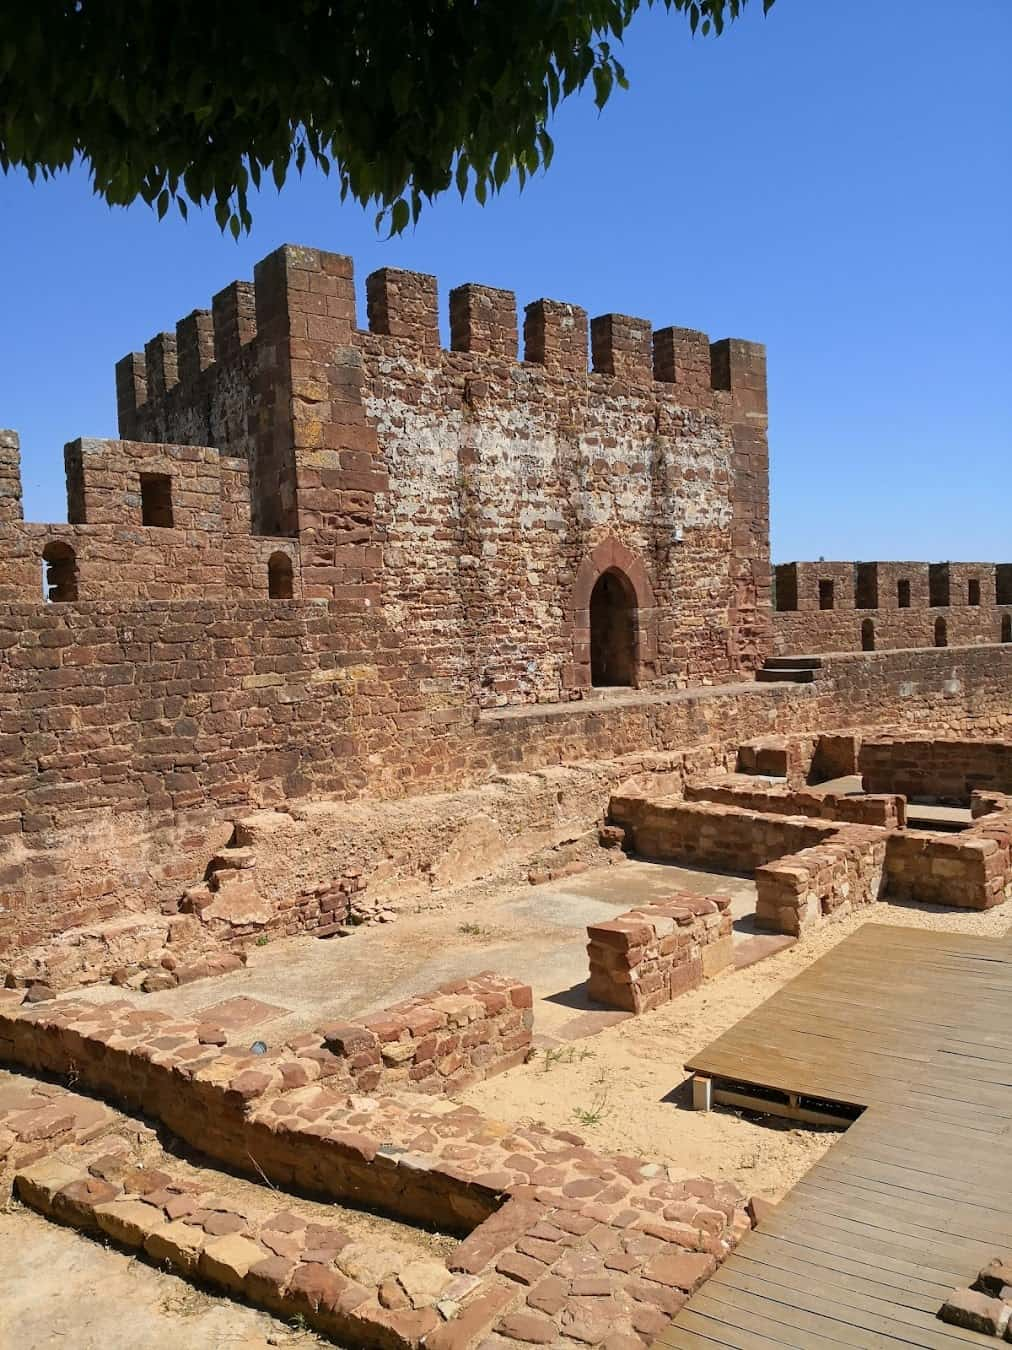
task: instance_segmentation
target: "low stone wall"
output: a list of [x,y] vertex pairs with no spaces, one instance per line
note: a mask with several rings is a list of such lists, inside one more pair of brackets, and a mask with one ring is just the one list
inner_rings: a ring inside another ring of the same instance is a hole
[[[72,1074],[76,1082],[160,1121],[191,1146],[246,1173],[275,1168],[281,1181],[388,1208],[391,1178],[372,1168],[353,1136],[331,1140],[325,1166],[297,1129],[279,1149],[272,1103],[279,1093],[322,1082],[330,1093],[365,1093],[401,1086],[431,1094],[449,1092],[523,1061],[530,1043],[531,989],[504,977],[488,974],[435,991],[398,1008],[386,1023],[344,1023],[302,1035],[260,1056],[225,1047],[221,1029],[138,1008],[126,1001],[96,1005],[63,1001],[16,1008],[0,1005],[0,1060],[59,1075]],[[406,1193],[398,1200],[415,1219],[435,1218],[459,1225],[464,1212],[476,1222],[496,1207],[491,1192],[462,1187],[452,1178],[443,1179],[434,1195],[425,1174],[398,1181]],[[255,1115],[257,1106],[266,1106],[264,1118]]]
[[[56,1222],[67,1224],[192,1279],[317,1330],[343,1344],[380,1349],[416,1347],[452,1324],[439,1313],[437,1303],[445,1299],[457,1310],[459,1300],[490,1320],[515,1297],[504,1281],[461,1279],[440,1260],[414,1253],[414,1259],[356,1238],[333,1223],[310,1222],[282,1207],[258,1216],[233,1195],[220,1195],[167,1166],[139,1167],[120,1146],[87,1163],[60,1156],[20,1170],[14,1180],[20,1201]],[[466,1296],[478,1295],[478,1305]]]
[[82,1146],[106,1135],[117,1123],[117,1116],[103,1103],[71,1093],[60,1085],[2,1074],[0,1078],[0,1207],[8,1202],[15,1171],[33,1164],[66,1145]]
[[0,963],[0,976],[8,988],[33,990],[38,997],[71,989],[109,982],[134,990],[150,992],[237,970],[245,963],[244,940],[234,938],[230,924],[201,923],[194,914],[124,914],[68,931]]
[[757,899],[755,918],[757,926],[796,937],[836,913],[874,902],[882,897],[885,887],[885,868],[888,848],[895,836],[882,829],[849,825],[844,826],[823,842],[764,864],[756,869]]
[[715,802],[769,814],[799,816],[892,828],[904,826],[906,817],[906,800],[898,794],[862,795],[857,796],[816,789],[794,789],[773,784],[756,785],[754,778],[741,774],[723,776],[719,780],[686,783],[684,790],[686,800]]
[[625,829],[627,841],[634,851],[647,857],[680,862],[738,873],[749,873],[766,863],[829,839],[839,827],[809,818],[770,815],[719,804],[616,794],[611,800],[610,819]]
[[363,1021],[334,1024],[320,1030],[328,1050],[345,1054],[359,1087],[369,1091],[405,1086],[425,1093],[449,1093],[524,1062],[530,1050],[533,1018],[531,987],[488,972],[466,980],[444,984],[433,991],[398,1003]]
[[936,621],[945,622],[947,643],[951,646],[1002,644],[1003,640],[1003,621],[1012,611],[1009,606],[997,607],[993,605],[955,605],[916,609],[853,609],[778,611],[773,614],[773,654],[777,656],[806,655],[863,651],[870,633],[876,651],[933,649],[936,639]]
[[965,806],[969,805],[973,790],[980,788],[1005,793],[1012,792],[1012,741],[990,740],[971,740],[926,736],[921,737],[905,736],[865,736],[859,754],[859,768],[868,792],[898,792],[908,796],[936,797]]
[[598,1002],[635,1013],[649,1012],[733,965],[730,899],[724,896],[703,897],[678,892],[666,900],[630,910],[612,921],[588,926],[590,970],[588,994]]
[[1012,899],[1012,810],[1004,809],[979,816],[971,827],[957,835],[919,831],[902,832],[891,836],[887,855],[888,889],[891,897],[983,910]]
[[742,742],[738,747],[736,761],[737,770],[744,774],[784,778],[791,786],[805,784],[815,751],[816,737],[765,736]]
[[[20,1198],[54,1218],[90,1229],[286,1316],[296,1316],[345,1343],[395,1350],[468,1350],[486,1337],[505,1350],[533,1344],[648,1345],[752,1226],[741,1195],[732,1187],[638,1158],[596,1153],[570,1132],[505,1126],[441,1098],[391,1091],[379,1097],[349,1091],[341,1045],[308,1035],[262,1057],[219,1050],[196,1026],[144,1008],[66,1001],[17,1009],[0,999],[0,1058],[75,1079],[82,1087],[144,1111],[199,1151],[261,1181],[362,1205],[467,1236],[443,1266],[396,1279],[411,1306],[359,1269],[345,1269],[352,1254],[342,1235],[321,1224],[305,1234],[286,1212],[255,1223],[236,1206],[191,1195],[168,1174],[147,1174],[106,1157],[76,1171],[59,1156],[18,1172]],[[424,1295],[436,1283],[440,1297]]]
[[[93,1149],[83,1159],[67,1150],[17,1171],[15,1183],[20,1200],[55,1222],[68,1224],[205,1284],[362,1350],[474,1350],[479,1344],[501,1350],[524,1350],[531,1345],[603,1345],[639,1350],[652,1343],[693,1291],[703,1284],[751,1225],[735,1188],[703,1178],[669,1179],[660,1167],[615,1155],[595,1155],[574,1136],[534,1129],[508,1130],[466,1108],[449,1108],[445,1114],[417,1121],[449,1158],[506,1153],[503,1145],[488,1146],[485,1136],[495,1130],[530,1168],[565,1175],[566,1192],[516,1182],[517,1194],[470,1233],[446,1258],[346,1231],[333,1222],[308,1219],[285,1207],[284,1195],[251,1194],[233,1179],[220,1194],[165,1155],[139,1166],[119,1139]],[[404,1116],[386,1100],[375,1103],[375,1126],[392,1140],[404,1138]],[[307,1100],[299,1103],[323,1137],[335,1114]]]

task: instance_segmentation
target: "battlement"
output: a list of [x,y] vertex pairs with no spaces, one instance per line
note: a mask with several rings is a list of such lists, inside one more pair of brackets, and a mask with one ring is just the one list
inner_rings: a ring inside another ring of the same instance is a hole
[[[712,344],[705,333],[673,326],[653,331],[648,320],[614,313],[600,315],[588,321],[587,311],[572,303],[543,298],[532,301],[524,308],[522,363],[559,373],[605,375],[636,385],[675,384],[688,403],[720,391],[752,398],[761,384],[765,401],[765,348],[760,344],[729,338]],[[440,350],[437,279],[424,274],[385,268],[367,277],[368,332],[401,340],[407,346],[433,354]],[[471,283],[451,289],[449,297],[450,351],[490,357],[502,362],[518,361],[518,306],[514,292]]]
[[[541,297],[519,311],[514,292],[471,282],[449,291],[442,345],[439,285],[432,275],[384,267],[365,279],[366,329],[358,328],[354,268],[349,256],[286,245],[257,263],[252,281],[234,281],[116,365],[119,441],[76,440],[67,446],[68,526],[20,526],[16,439],[0,446],[0,554],[12,563],[0,587],[8,599],[85,603],[96,598],[172,599],[227,596],[338,602],[342,613],[372,612],[412,636],[434,678],[461,681],[481,706],[577,696],[597,681],[634,685],[719,679],[761,665],[769,640],[769,598],[765,348],[736,338],[711,343],[706,334],[617,313],[591,317],[577,304]],[[602,653],[595,585],[605,571],[615,578],[608,603],[627,607],[614,636],[620,655]]]
[[29,522],[22,520],[19,440],[14,431],[0,431],[0,601],[19,603],[76,603],[108,598],[121,601],[210,599],[231,596],[290,599],[300,595],[299,547],[292,540],[251,537],[247,462],[223,456],[207,447],[80,439],[64,447],[69,511],[67,525]]
[[984,562],[832,562],[824,561],[782,563],[775,568],[775,651],[779,654],[806,652],[856,651],[1012,642],[1012,564]]
[[488,359],[491,366],[521,361],[557,374],[607,376],[635,386],[674,385],[686,406],[710,406],[722,394],[747,404],[750,415],[765,414],[765,348],[736,338],[711,342],[704,332],[670,326],[653,331],[648,320],[610,312],[588,320],[586,311],[571,303],[542,298],[531,302],[524,310],[522,359],[518,351],[518,305],[514,292],[469,282],[451,289],[448,302],[450,346],[445,352],[440,341],[438,283],[432,275],[387,267],[366,278],[366,330],[355,329],[356,300],[352,261],[342,256],[287,245],[257,265],[253,283],[236,281],[213,297],[211,310],[196,310],[178,322],[175,331],[156,334],[140,353],[127,354],[116,366],[121,435],[135,437],[146,410],[150,420],[167,400],[181,406],[189,398],[207,401],[207,381],[241,360],[244,350],[255,345],[259,328],[289,300],[288,285],[300,278],[300,336],[354,346],[367,334],[390,340],[418,360],[437,362],[455,352]]
[[987,562],[837,562],[833,561],[779,563],[775,568],[776,588],[775,609],[780,612],[803,611],[947,608],[957,606],[990,607],[1012,603],[1012,565]]

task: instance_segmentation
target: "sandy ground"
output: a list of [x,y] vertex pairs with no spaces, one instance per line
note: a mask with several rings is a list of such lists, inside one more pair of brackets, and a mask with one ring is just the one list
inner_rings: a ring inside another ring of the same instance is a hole
[[581,1132],[593,1146],[668,1161],[693,1173],[733,1180],[743,1191],[782,1196],[837,1139],[836,1130],[801,1128],[719,1107],[710,1113],[692,1112],[684,1062],[866,921],[980,935],[1003,935],[1012,924],[1012,906],[983,912],[881,903],[828,925],[813,937],[747,970],[731,972],[654,1012],[607,1027],[587,1039],[540,1054],[527,1065],[473,1087],[462,1098],[489,1115],[512,1121],[536,1121]]
[[268,1315],[224,1298],[213,1297],[183,1280],[54,1224],[22,1208],[0,1214],[0,1350],[173,1350],[264,1350],[268,1347],[315,1348],[334,1344],[290,1327]]

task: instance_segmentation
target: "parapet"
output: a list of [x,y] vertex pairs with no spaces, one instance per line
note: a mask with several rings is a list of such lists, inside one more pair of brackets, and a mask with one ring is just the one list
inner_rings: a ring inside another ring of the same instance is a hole
[[[131,439],[175,439],[177,430],[222,447],[207,425],[208,385],[217,370],[234,365],[261,337],[270,349],[266,362],[251,363],[246,373],[251,401],[264,396],[264,378],[278,363],[277,337],[334,344],[334,349],[359,345],[368,333],[422,363],[437,364],[458,353],[488,361],[491,373],[517,361],[560,378],[604,377],[638,389],[661,389],[686,406],[720,407],[751,417],[766,415],[765,347],[735,338],[711,343],[705,332],[670,326],[653,331],[650,321],[616,312],[589,318],[585,309],[571,303],[541,297],[524,309],[522,357],[518,354],[518,305],[512,291],[470,282],[449,291],[449,353],[440,349],[438,281],[431,275],[386,266],[366,278],[367,331],[355,329],[355,291],[351,258],[286,244],[256,265],[254,282],[235,281],[214,296],[210,309],[196,309],[178,322],[174,332],[156,334],[141,353],[126,355],[116,366],[120,434]],[[204,423],[180,417],[155,419],[163,406],[178,414],[190,403],[203,411]]]
[[133,352],[122,358],[116,365],[117,409],[120,435],[137,439],[140,428],[139,413],[162,403],[179,389],[184,400],[190,392],[200,387],[201,376],[213,367],[222,367],[235,363],[257,335],[255,289],[251,282],[235,281],[212,297],[211,309],[196,309],[178,321],[174,332],[161,332],[146,343],[143,353]]
[[775,566],[776,589],[775,608],[778,612],[832,610],[920,610],[963,606],[984,608],[1012,604],[1012,564],[984,562],[818,562],[790,562]]
[[[569,302],[543,298],[530,302],[524,310],[522,362],[529,367],[542,367],[552,375],[601,375],[640,388],[671,384],[676,397],[690,405],[713,402],[714,395],[728,394],[734,406],[747,415],[766,415],[766,361],[764,345],[730,338],[712,343],[702,331],[672,327],[653,330],[648,320],[618,313],[601,314],[588,321],[587,310]],[[439,356],[439,318],[437,280],[428,275],[386,267],[366,278],[369,333],[391,339],[421,360],[436,361]],[[449,292],[450,351],[484,357],[500,364],[518,360],[518,307],[514,292],[469,282]]]

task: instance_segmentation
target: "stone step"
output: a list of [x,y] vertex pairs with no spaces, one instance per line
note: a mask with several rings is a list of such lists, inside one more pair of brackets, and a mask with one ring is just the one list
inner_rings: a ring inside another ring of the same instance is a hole
[[769,668],[765,667],[756,671],[756,681],[761,682],[788,682],[798,684],[813,682],[815,677],[815,669],[810,667],[783,667]]
[[468,1317],[476,1332],[484,1335],[519,1294],[519,1287],[502,1275],[475,1276],[452,1270],[446,1259],[457,1243],[367,1215],[283,1194],[271,1188],[188,1164],[157,1149],[118,1139],[83,1150],[65,1150],[17,1170],[14,1187],[21,1202],[53,1221],[70,1226],[226,1295],[241,1298],[286,1320],[298,1320],[345,1345],[360,1347],[416,1346]]
[[[531,991],[503,977],[487,974],[392,1008],[363,1024],[337,1023],[257,1057],[200,1038],[200,1027],[127,1002],[95,1006],[70,1000],[0,1009],[0,1052],[13,1061],[67,1075],[167,1126],[181,1144],[215,1157],[199,1169],[162,1149],[150,1126],[122,1112],[123,1128],[84,1146],[75,1142],[15,1171],[19,1196],[44,1215],[107,1239],[290,1319],[297,1318],[348,1347],[470,1350],[487,1339],[500,1350],[572,1341],[592,1345],[621,1334],[621,1346],[649,1345],[673,1314],[751,1227],[741,1194],[725,1183],[687,1175],[682,1167],[596,1152],[571,1132],[502,1124],[425,1089],[366,1095],[344,1071],[359,1059],[399,1060],[412,1034],[431,1039],[440,1028],[463,1043],[483,1021],[516,1020]],[[464,1239],[452,1247],[419,1254],[404,1235],[432,1222]],[[356,1248],[350,1206],[367,1206],[380,1214],[366,1248]],[[377,1251],[399,1253],[389,1272],[369,1264]]]
[[67,1145],[83,1145],[104,1137],[114,1131],[120,1122],[119,1113],[102,1103],[75,1093],[60,1085],[42,1081],[26,1075],[0,1071],[0,1204],[8,1198],[15,1170],[34,1163]]
[[746,969],[794,945],[797,941],[796,937],[780,934],[763,933],[744,936],[736,934],[733,947],[734,965],[736,970]]
[[764,663],[765,669],[821,669],[823,662],[820,656],[784,656],[782,657],[768,657]]

